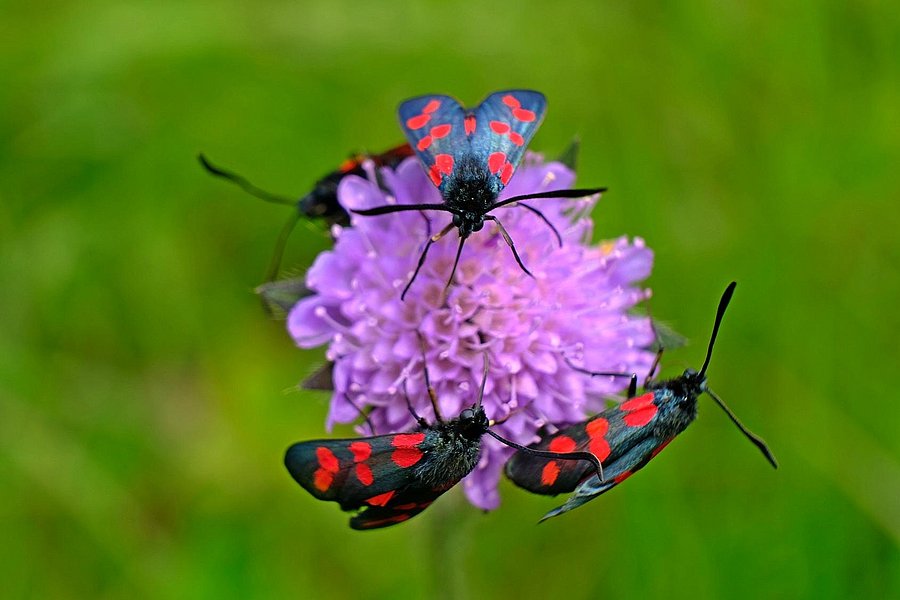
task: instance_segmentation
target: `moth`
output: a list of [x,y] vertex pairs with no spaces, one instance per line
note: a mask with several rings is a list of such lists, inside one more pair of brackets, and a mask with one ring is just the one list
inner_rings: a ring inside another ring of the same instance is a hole
[[[719,304],[704,363],[699,371],[687,368],[681,376],[661,381],[650,380],[656,364],[644,385],[644,394],[636,395],[636,376],[632,375],[632,383],[629,389],[630,399],[587,420],[564,428],[543,438],[528,449],[563,453],[578,451],[592,453],[603,465],[602,475],[585,469],[581,463],[564,462],[518,451],[505,465],[505,473],[516,485],[537,494],[550,495],[573,492],[563,505],[548,512],[542,520],[557,516],[580,506],[613,488],[642,468],[691,423],[696,418],[698,397],[705,392],[713,399],[747,438],[756,445],[773,467],[777,469],[777,461],[765,442],[747,429],[721,399],[707,385],[707,372],[713,348],[724,313],[732,297],[736,285],[733,281],[726,289]],[[592,375],[616,375],[584,371]]]
[[546,98],[539,92],[531,90],[509,90],[492,93],[473,109],[464,109],[456,99],[445,95],[426,95],[410,99],[400,104],[398,112],[401,127],[431,181],[440,190],[442,203],[394,204],[351,211],[357,214],[371,216],[403,211],[439,211],[451,214],[452,219],[445,227],[426,241],[413,274],[401,294],[403,299],[425,262],[429,248],[455,228],[460,236],[457,251],[447,286],[452,282],[466,238],[483,228],[485,221],[493,222],[509,247],[518,265],[528,276],[532,276],[519,255],[512,239],[500,220],[492,212],[501,207],[516,204],[533,213],[552,229],[561,245],[563,237],[541,211],[522,201],[547,198],[579,198],[603,192],[604,188],[554,190],[517,196],[498,200],[499,195],[509,183],[523,157],[528,144],[541,124],[546,111]]

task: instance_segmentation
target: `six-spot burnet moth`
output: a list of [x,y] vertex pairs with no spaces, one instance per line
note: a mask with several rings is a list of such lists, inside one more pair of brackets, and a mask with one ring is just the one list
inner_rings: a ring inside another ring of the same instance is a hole
[[484,375],[476,403],[470,408],[465,409],[454,419],[446,421],[441,418],[426,368],[425,381],[437,421],[431,425],[416,414],[407,398],[409,409],[419,424],[419,429],[413,432],[349,439],[332,439],[305,441],[294,444],[286,452],[285,465],[294,479],[317,499],[337,502],[344,511],[358,511],[350,520],[351,528],[360,530],[382,528],[406,521],[431,505],[435,499],[455,485],[476,467],[481,450],[481,440],[485,433],[522,452],[551,458],[555,461],[587,461],[599,472],[600,462],[589,452],[570,452],[564,453],[530,450],[498,435],[489,428],[496,422],[489,421],[481,404],[488,372],[488,362],[485,354]]
[[412,276],[401,294],[403,299],[424,264],[430,246],[455,227],[459,232],[459,243],[454,264],[447,285],[452,281],[466,239],[474,232],[481,230],[486,220],[494,222],[521,269],[531,276],[517,252],[513,241],[498,218],[488,213],[498,208],[517,203],[544,221],[555,233],[560,244],[562,239],[555,227],[540,211],[521,201],[531,199],[554,198],[579,198],[603,192],[606,188],[555,190],[517,196],[498,201],[501,191],[507,186],[545,114],[546,100],[543,94],[530,90],[510,90],[493,93],[472,110],[464,109],[454,98],[443,95],[429,95],[413,98],[400,104],[398,114],[402,129],[432,182],[440,191],[443,202],[402,205],[389,205],[352,211],[357,214],[371,216],[403,211],[433,210],[452,213],[452,221],[427,240]]
[[758,447],[773,467],[777,468],[777,461],[763,440],[745,428],[727,406],[707,385],[706,373],[720,324],[736,285],[733,281],[726,289],[719,304],[705,360],[700,372],[688,368],[681,376],[666,381],[650,381],[655,366],[644,385],[645,393],[635,397],[636,377],[632,376],[628,400],[597,415],[589,420],[570,426],[544,437],[529,448],[557,452],[589,451],[601,461],[604,468],[602,477],[582,467],[581,463],[566,463],[518,452],[506,463],[505,472],[516,485],[535,493],[549,495],[574,492],[563,505],[548,512],[542,520],[556,516],[578,507],[611,489],[644,466],[695,419],[697,411],[697,398],[702,393],[708,394],[725,412],[746,437]]
[[341,181],[349,175],[366,176],[364,163],[370,160],[374,168],[383,167],[395,168],[406,158],[413,155],[413,150],[407,143],[387,150],[379,154],[354,154],[343,162],[338,168],[319,179],[308,193],[298,200],[271,193],[259,188],[240,175],[214,165],[201,153],[198,158],[202,166],[211,174],[225,179],[234,183],[250,194],[267,202],[292,206],[296,209],[283,227],[278,239],[267,273],[266,281],[273,281],[277,278],[285,245],[290,234],[301,217],[320,219],[329,224],[349,225],[349,216],[338,201],[337,190]]

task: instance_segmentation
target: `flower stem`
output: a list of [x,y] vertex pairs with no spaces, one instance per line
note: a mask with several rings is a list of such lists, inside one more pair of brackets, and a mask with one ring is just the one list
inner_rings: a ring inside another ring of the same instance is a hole
[[475,512],[467,503],[461,488],[447,494],[429,511],[430,525],[428,529],[431,565],[430,574],[432,592],[430,597],[442,600],[458,600],[472,597],[468,588],[467,571],[471,528],[473,524],[472,516]]

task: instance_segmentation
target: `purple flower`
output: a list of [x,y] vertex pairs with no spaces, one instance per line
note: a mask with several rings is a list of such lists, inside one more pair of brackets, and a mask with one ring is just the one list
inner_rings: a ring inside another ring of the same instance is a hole
[[[474,402],[481,381],[484,352],[491,364],[483,402],[488,418],[506,421],[496,426],[497,433],[520,443],[532,443],[540,427],[574,422],[604,408],[609,395],[625,388],[627,378],[591,378],[572,369],[566,361],[592,370],[647,373],[654,355],[646,349],[654,339],[649,319],[627,313],[650,293],[636,284],[650,274],[653,254],[640,239],[622,238],[590,246],[593,223],[589,216],[597,199],[532,201],[560,231],[565,242],[560,248],[551,229],[534,214],[515,206],[497,212],[534,279],[523,274],[493,223],[467,240],[452,286],[445,290],[457,247],[455,234],[433,245],[421,272],[403,302],[399,295],[410,277],[427,236],[440,230],[451,217],[443,213],[400,212],[376,217],[353,216],[351,228],[334,227],[335,249],[321,253],[306,275],[306,285],[315,294],[299,301],[289,313],[288,329],[300,348],[328,344],[327,357],[334,362],[334,391],[326,424],[355,422],[365,406],[378,435],[414,429],[416,424],[406,406],[404,386],[417,413],[432,423],[435,419],[424,385],[420,332],[426,346],[425,357],[442,414],[449,419]],[[379,178],[389,193],[377,185],[376,178],[347,177],[339,186],[338,199],[346,209],[361,209],[390,203],[437,203],[442,200],[415,158],[410,158],[393,170],[382,169]],[[485,436],[482,460],[463,483],[471,503],[490,510],[499,506],[497,486],[502,466],[512,450]],[[538,155],[529,154],[500,198],[572,186],[574,173],[558,162],[544,163]]]

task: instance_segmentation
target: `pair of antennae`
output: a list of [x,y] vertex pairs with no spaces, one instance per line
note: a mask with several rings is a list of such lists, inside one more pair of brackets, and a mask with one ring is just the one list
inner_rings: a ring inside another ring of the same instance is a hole
[[705,385],[706,372],[711,360],[712,353],[722,319],[736,287],[736,282],[732,281],[727,287],[720,300],[717,310],[714,325],[708,346],[706,357],[698,376],[704,383],[702,388],[717,404],[744,435],[750,441],[758,448],[774,468],[778,467],[777,461],[765,442],[758,436],[745,427],[721,398]]
[[[528,270],[517,251],[514,242],[500,220],[495,216],[487,214],[496,209],[525,200],[557,198],[579,198],[605,192],[607,187],[595,188],[554,190],[521,195],[495,202],[482,213],[481,217],[496,224],[502,237],[510,249],[518,265],[527,276],[533,277],[532,273]],[[451,213],[457,216],[463,216],[464,212],[441,203],[422,203],[418,204],[387,205],[366,209],[351,209],[351,212],[364,216],[377,216],[399,212],[432,210]],[[401,294],[401,301],[405,296],[424,264],[428,251],[433,243],[437,242],[453,228],[452,223],[427,240],[413,273]],[[519,205],[536,215],[552,230],[560,247],[563,243],[562,236],[553,223],[539,210],[526,204]],[[452,269],[445,288],[451,286],[467,236],[460,234],[458,246]]]

